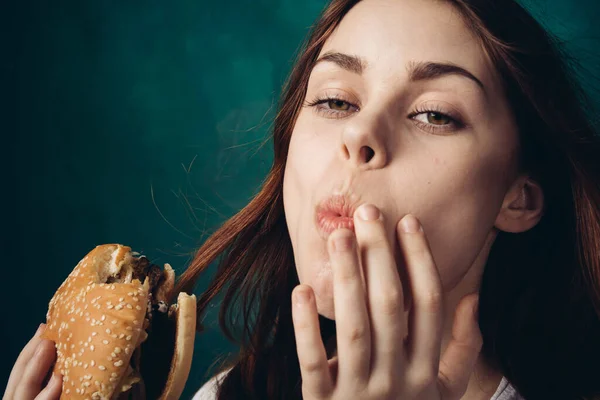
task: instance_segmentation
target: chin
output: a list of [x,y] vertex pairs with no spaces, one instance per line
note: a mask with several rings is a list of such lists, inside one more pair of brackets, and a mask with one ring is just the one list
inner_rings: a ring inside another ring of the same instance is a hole
[[333,291],[333,277],[329,262],[325,262],[312,277],[311,275],[309,282],[302,282],[300,283],[308,284],[313,290],[315,298],[318,314],[328,319],[335,320],[335,315]]

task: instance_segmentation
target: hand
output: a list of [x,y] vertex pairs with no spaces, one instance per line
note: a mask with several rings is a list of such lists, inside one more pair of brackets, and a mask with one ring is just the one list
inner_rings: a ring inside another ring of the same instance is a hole
[[56,358],[56,353],[55,344],[49,340],[41,339],[40,336],[45,328],[45,324],[42,324],[34,336],[23,349],[20,354],[12,369],[3,399],[4,400],[46,400],[57,399],[60,397],[62,389],[62,378],[54,373],[46,386],[42,388],[44,382]]
[[393,252],[394,248],[387,238],[381,214],[374,206],[363,206],[371,215],[371,220],[361,220],[359,208],[354,217],[356,234],[344,228],[331,233],[327,244],[333,273],[334,304],[336,323],[337,359],[327,360],[326,351],[320,336],[318,318],[314,294],[308,285],[300,285],[293,290],[293,319],[302,380],[302,393],[305,400],[328,399],[387,399],[457,399],[463,396],[482,345],[481,335],[475,317],[477,295],[466,296],[457,307],[451,339],[440,361],[443,312],[443,297],[440,279],[424,233],[417,219],[409,214],[396,227],[412,294],[412,306],[407,320],[404,308],[404,294]]

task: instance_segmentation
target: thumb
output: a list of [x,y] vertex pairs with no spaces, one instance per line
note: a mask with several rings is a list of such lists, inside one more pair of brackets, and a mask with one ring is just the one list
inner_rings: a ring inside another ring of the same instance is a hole
[[441,359],[439,367],[438,378],[441,393],[443,399],[459,399],[465,392],[472,372],[479,355],[482,345],[482,338],[477,319],[478,294],[472,294],[464,297],[461,301],[456,309],[452,332],[452,338],[447,347]]

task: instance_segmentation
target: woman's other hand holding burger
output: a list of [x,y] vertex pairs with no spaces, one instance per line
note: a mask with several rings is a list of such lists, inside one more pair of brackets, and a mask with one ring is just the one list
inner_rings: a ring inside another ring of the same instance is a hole
[[51,341],[40,337],[45,328],[45,324],[41,324],[36,333],[23,349],[16,361],[11,372],[9,380],[2,400],[42,400],[59,399],[61,394],[62,382],[62,378],[56,374],[52,374],[49,380],[47,379],[56,358],[56,349],[54,343]]

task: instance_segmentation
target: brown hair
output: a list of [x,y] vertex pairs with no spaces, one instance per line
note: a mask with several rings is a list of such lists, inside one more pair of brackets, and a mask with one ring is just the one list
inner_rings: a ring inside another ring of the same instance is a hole
[[[477,35],[500,75],[519,128],[521,147],[520,167],[542,186],[545,196],[545,215],[536,227],[522,234],[500,233],[493,246],[485,270],[480,291],[479,321],[484,340],[483,353],[527,399],[569,399],[590,398],[600,394],[600,173],[599,167],[600,147],[588,117],[587,101],[571,70],[569,61],[557,39],[552,37],[514,0],[446,0],[453,4],[473,32]],[[282,194],[284,168],[291,134],[304,99],[311,70],[324,43],[357,0],[333,0],[324,9],[300,50],[297,61],[283,90],[273,130],[274,164],[260,191],[248,205],[230,219],[205,242],[178,283],[178,290],[192,291],[199,275],[215,260],[219,261],[216,275],[198,301],[198,321],[214,297],[224,292],[218,322],[227,338],[240,345],[240,353],[230,364],[231,369],[220,387],[219,399],[301,399],[300,375],[291,316],[291,291],[299,284],[284,213]],[[320,317],[323,341],[335,334],[334,323]]]

